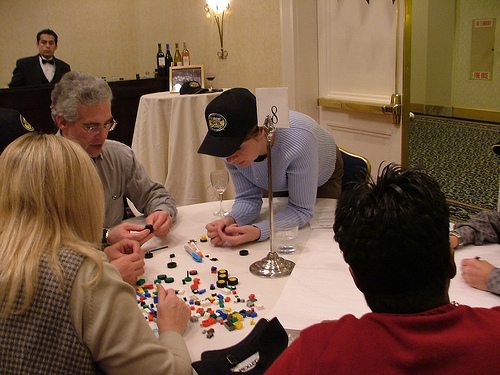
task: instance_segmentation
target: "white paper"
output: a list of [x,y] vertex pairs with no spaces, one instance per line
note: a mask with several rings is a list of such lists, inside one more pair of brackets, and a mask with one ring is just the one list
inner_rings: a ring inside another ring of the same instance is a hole
[[320,199],[315,206],[314,215],[309,224],[310,224],[311,229],[325,229],[332,230],[335,216],[336,200],[334,205],[324,202],[323,203]]
[[257,111],[259,127],[263,125],[267,116],[270,116],[275,127],[285,128],[289,128],[289,116],[288,93],[288,87],[278,87],[276,88],[256,88]]

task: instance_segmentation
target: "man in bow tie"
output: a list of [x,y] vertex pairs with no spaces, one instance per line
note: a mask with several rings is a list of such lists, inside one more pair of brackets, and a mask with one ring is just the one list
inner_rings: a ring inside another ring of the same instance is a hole
[[54,57],[54,54],[57,48],[58,38],[57,34],[52,29],[44,29],[37,33],[37,47],[39,51],[39,55],[22,58],[17,61],[9,87],[14,87],[57,83],[66,72],[70,71],[70,66],[63,61]]

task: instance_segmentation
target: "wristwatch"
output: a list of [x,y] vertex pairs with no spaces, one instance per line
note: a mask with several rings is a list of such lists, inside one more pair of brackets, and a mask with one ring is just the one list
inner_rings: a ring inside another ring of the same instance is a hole
[[458,241],[458,246],[456,247],[460,247],[464,245],[464,241],[463,238],[457,231],[453,230],[448,233],[452,236],[456,237]]
[[101,239],[102,245],[109,245],[109,229],[107,228],[103,228],[102,237],[102,241]]

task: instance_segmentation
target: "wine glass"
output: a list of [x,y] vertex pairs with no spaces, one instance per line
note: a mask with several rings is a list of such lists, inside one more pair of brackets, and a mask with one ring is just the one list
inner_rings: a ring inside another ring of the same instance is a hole
[[209,92],[213,92],[214,88],[213,90],[212,82],[215,78],[216,77],[215,72],[211,71],[208,71],[206,74],[206,79],[209,83],[209,87],[208,88]]
[[211,184],[214,190],[218,193],[220,205],[218,211],[214,212],[214,216],[218,216],[223,217],[228,213],[222,208],[223,195],[227,188],[229,180],[228,170],[224,169],[218,169],[220,170],[215,170],[210,173],[210,178]]

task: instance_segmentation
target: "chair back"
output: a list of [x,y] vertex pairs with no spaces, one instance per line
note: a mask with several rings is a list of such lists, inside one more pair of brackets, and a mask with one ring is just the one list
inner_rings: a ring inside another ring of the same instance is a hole
[[344,165],[344,169],[342,181],[342,189],[343,191],[351,188],[357,183],[367,179],[371,172],[371,166],[369,160],[360,155],[355,154],[344,149],[339,147],[342,157]]

